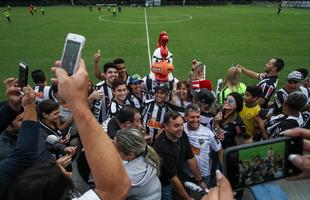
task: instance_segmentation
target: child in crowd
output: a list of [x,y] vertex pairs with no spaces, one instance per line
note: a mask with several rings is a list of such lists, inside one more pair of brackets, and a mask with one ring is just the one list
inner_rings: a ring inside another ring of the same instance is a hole
[[151,137],[150,143],[153,143],[157,134],[159,134],[160,130],[164,127],[162,127],[164,119],[164,116],[166,112],[170,111],[169,105],[166,101],[166,99],[169,94],[169,89],[167,85],[165,84],[160,84],[159,86],[155,88],[155,99],[147,101],[142,112],[143,121],[143,125],[145,129],[147,134]]
[[248,86],[246,89],[245,95],[243,97],[243,108],[241,112],[239,114],[245,125],[246,131],[246,133],[252,137],[254,136],[257,130],[256,117],[259,113],[261,109],[262,108],[258,105],[257,101],[260,97],[262,92],[261,88],[258,86],[254,85],[252,86]]
[[126,100],[126,104],[131,105],[140,110],[142,110],[143,107],[145,102],[147,99],[147,95],[142,89],[142,85],[143,81],[140,76],[141,75],[135,74],[129,78],[128,88],[129,86],[129,93]]

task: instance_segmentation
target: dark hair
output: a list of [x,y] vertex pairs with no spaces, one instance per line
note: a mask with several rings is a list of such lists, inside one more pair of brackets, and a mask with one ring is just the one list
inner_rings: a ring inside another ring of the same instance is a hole
[[43,83],[47,80],[46,79],[45,75],[43,71],[39,69],[35,70],[34,69],[31,73],[32,79],[35,84],[38,84]]
[[39,119],[42,119],[43,117],[43,113],[48,114],[49,114],[55,110],[59,108],[59,104],[56,102],[52,100],[48,99],[46,100],[44,100],[40,102],[37,108],[38,110]]
[[261,87],[260,87],[256,85],[250,85],[252,86],[247,86],[246,91],[250,93],[253,97],[260,97],[262,93],[262,91]]
[[171,111],[167,112],[164,116],[164,124],[167,125],[169,124],[170,119],[174,120],[178,118],[178,117],[182,117],[181,114],[175,111]]
[[122,64],[126,62],[121,58],[116,58],[113,62],[115,65],[120,64]]
[[243,99],[242,95],[236,92],[231,92],[233,93],[228,94],[227,98],[229,96],[231,96],[235,99],[236,103],[236,110],[238,114],[241,110],[242,112],[243,106]]
[[119,123],[124,123],[128,121],[132,123],[134,122],[134,115],[137,113],[139,113],[139,110],[137,108],[133,107],[130,105],[125,105],[119,112],[116,117],[116,119],[117,119]]
[[284,61],[283,60],[279,58],[275,58],[276,62],[275,61],[274,65],[277,69],[277,72],[280,72],[284,66]]
[[119,78],[117,78],[113,80],[112,83],[112,89],[114,92],[116,88],[121,85],[126,85],[126,83],[124,82],[125,81]]
[[181,81],[177,82],[177,88],[179,88],[183,85],[185,85],[185,86],[187,89],[187,98],[189,99],[186,99],[190,101],[194,98],[193,97],[191,93],[191,88],[192,90],[191,85],[188,81],[184,80],[185,81]]
[[306,104],[308,99],[307,98],[305,94],[304,94],[300,91],[295,91],[291,93],[290,93],[287,98],[285,102],[285,103],[290,110],[292,111],[299,112]]
[[303,80],[304,79],[308,76],[308,70],[305,68],[299,68],[295,71],[299,71],[303,76]]
[[117,68],[115,64],[111,62],[107,62],[109,63],[104,64],[103,69],[105,74],[107,71],[109,70],[107,69],[113,68],[117,70]]
[[65,176],[58,165],[54,162],[42,162],[44,163],[39,163],[28,169],[20,176],[19,176],[11,186],[9,190],[9,198],[7,199],[14,200],[56,200],[71,199],[71,192],[75,191],[74,186],[70,178]]

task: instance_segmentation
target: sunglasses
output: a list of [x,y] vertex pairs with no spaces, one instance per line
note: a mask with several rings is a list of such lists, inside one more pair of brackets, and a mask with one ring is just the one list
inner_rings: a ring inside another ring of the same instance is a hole
[[231,104],[235,104],[236,102],[234,98],[229,96],[229,98],[228,96],[225,100],[226,103]]

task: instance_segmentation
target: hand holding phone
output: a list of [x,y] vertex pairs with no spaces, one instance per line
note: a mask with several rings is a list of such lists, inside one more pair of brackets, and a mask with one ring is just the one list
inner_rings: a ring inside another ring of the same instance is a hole
[[77,69],[78,65],[80,61],[82,50],[84,46],[85,42],[85,37],[83,36],[71,33],[69,33],[66,38],[66,39],[62,56],[61,61],[61,68],[63,68],[67,71],[68,75],[72,75]]
[[[289,180],[293,180],[310,178],[310,167],[309,169],[310,164],[310,160],[309,156],[304,156],[297,154],[292,154],[288,156],[291,163],[292,162],[294,166],[295,166],[301,170],[302,171],[298,176],[290,177]],[[283,132],[283,135],[291,137],[296,137],[300,136],[300,137],[304,138],[303,148],[304,152],[309,153],[310,151],[310,142],[309,144],[310,136],[310,131],[309,129],[299,128],[293,128],[295,129],[290,129]]]
[[232,185],[233,190],[237,190],[249,186],[254,185],[287,177],[296,175],[300,173],[300,169],[294,166],[288,159],[289,155],[294,154],[302,154],[303,147],[302,138],[300,137],[282,137],[280,138],[272,139],[267,141],[259,142],[247,145],[241,145],[229,148],[226,149],[224,153],[224,173]]

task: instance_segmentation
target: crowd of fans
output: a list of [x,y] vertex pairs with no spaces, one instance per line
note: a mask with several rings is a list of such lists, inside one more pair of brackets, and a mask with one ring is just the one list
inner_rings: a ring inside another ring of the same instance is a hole
[[[97,53],[94,57],[94,70],[99,82],[94,84],[89,79],[83,59],[75,75],[69,76],[61,68],[53,67],[57,79],[49,86],[43,71],[39,69],[32,71],[31,75],[35,85],[22,88],[18,87],[18,81],[12,77],[3,81],[9,100],[1,102],[0,113],[0,199],[113,199],[193,199],[184,185],[185,180],[194,182],[206,191],[214,186],[223,184],[229,187],[226,179],[217,169],[222,169],[223,159],[223,150],[233,146],[281,137],[281,132],[298,127],[310,129],[310,86],[307,69],[302,68],[294,70],[287,75],[287,83],[277,91],[278,75],[284,66],[284,60],[277,58],[270,59],[262,73],[254,72],[240,65],[229,68],[223,84],[218,86],[218,92],[212,91],[211,83],[201,69],[203,65],[200,61],[194,61],[188,80],[179,81],[175,78],[165,83],[149,80],[148,75],[143,78],[137,74],[131,75],[127,73],[125,61],[119,58],[105,64],[101,72],[100,67],[101,55]],[[92,189],[81,195],[70,179],[72,159],[77,159],[79,173]],[[257,85],[247,85],[241,78],[241,74],[257,79]],[[241,163],[244,169],[254,173],[255,163]],[[305,130],[297,130],[290,135],[302,134],[308,139],[310,133]],[[214,198],[216,191],[211,189],[210,194],[202,198]],[[232,191],[227,189],[225,199],[232,199]],[[309,176],[309,172],[304,172],[303,177]],[[54,65],[59,67],[59,61]],[[296,159],[303,159],[295,155]]]

